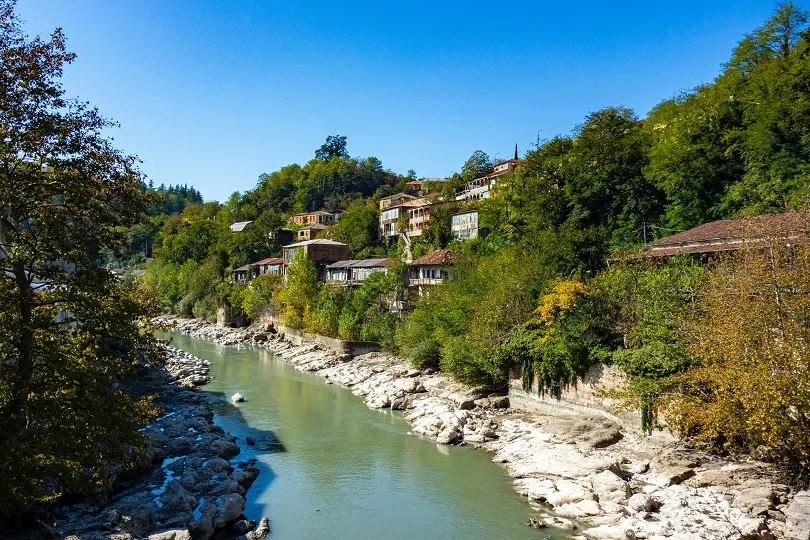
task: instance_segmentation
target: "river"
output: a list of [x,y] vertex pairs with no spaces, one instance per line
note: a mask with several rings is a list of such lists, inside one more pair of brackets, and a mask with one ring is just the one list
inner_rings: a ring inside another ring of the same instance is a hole
[[[298,371],[263,348],[249,346],[239,349],[172,333],[172,344],[211,363],[212,381],[202,389],[210,395],[218,425],[238,437],[242,453],[237,459],[257,458],[261,474],[247,494],[246,516],[255,520],[267,515],[271,521],[271,537],[286,540],[318,538],[340,539],[383,538],[387,540],[440,539],[563,539],[571,536],[560,530],[528,528],[525,521],[537,514],[513,489],[507,474],[485,452],[469,447],[445,446],[408,434],[409,424],[400,413],[367,409],[362,398],[336,385],[327,385],[319,375]],[[245,395],[246,402],[233,406],[228,397],[238,391]],[[244,443],[249,435],[258,441],[252,448]]]

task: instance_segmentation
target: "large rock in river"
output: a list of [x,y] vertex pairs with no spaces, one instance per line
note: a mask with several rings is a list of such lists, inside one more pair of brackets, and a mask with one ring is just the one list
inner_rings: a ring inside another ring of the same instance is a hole
[[235,493],[230,493],[221,496],[217,500],[217,513],[214,517],[213,524],[215,528],[221,528],[238,519],[244,510],[246,502],[244,498],[240,495]]

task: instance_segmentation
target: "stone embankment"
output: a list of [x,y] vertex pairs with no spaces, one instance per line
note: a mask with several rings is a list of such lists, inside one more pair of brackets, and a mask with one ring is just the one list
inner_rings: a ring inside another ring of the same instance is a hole
[[265,536],[269,530],[266,518],[253,533],[255,522],[248,523],[242,515],[245,505],[245,492],[260,473],[252,461],[238,461],[240,450],[234,438],[213,423],[213,415],[203,395],[191,388],[208,382],[208,362],[169,346],[165,367],[143,367],[140,379],[134,391],[140,394],[157,394],[157,404],[166,412],[142,430],[150,443],[138,460],[138,470],[116,480],[116,489],[113,494],[103,493],[90,500],[55,510],[51,517],[60,538],[78,538],[90,540],[114,537],[120,540],[143,538],[154,540],[208,539],[217,531],[226,529],[251,539]]
[[313,344],[294,345],[264,328],[222,329],[200,321],[178,320],[176,330],[227,344],[251,342],[266,347],[301,370],[317,372],[329,383],[337,383],[364,397],[368,407],[401,409],[412,425],[412,432],[444,444],[472,444],[487,449],[515,480],[516,489],[530,501],[546,524],[574,531],[578,538],[711,540],[784,538],[805,540],[810,538],[810,493],[794,493],[777,481],[765,463],[724,459],[687,449],[682,443],[638,437],[622,430],[620,424],[604,416],[545,416],[509,409],[508,397],[489,394],[486,390],[462,385],[441,374],[410,368],[403,359],[375,352],[352,358],[322,349]]

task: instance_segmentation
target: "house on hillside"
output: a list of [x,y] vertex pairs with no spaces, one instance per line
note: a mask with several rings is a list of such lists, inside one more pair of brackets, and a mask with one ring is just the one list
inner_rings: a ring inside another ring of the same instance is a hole
[[379,210],[381,213],[386,209],[398,206],[408,201],[415,199],[417,197],[404,193],[397,193],[397,194],[387,197],[380,199],[379,204]]
[[326,267],[326,282],[333,285],[350,286],[358,286],[362,284],[368,276],[375,272],[380,272],[387,273],[388,267],[394,264],[394,260],[387,258],[381,259],[347,260],[334,263]]
[[471,210],[451,215],[451,233],[454,240],[465,240],[478,238],[479,234],[479,214],[478,210]]
[[315,263],[318,270],[319,279],[323,281],[326,279],[326,266],[336,262],[348,259],[348,245],[346,244],[327,239],[316,239],[295,243],[283,247],[283,258],[286,269],[291,265],[298,250],[303,250],[305,256]]
[[232,279],[233,283],[245,283],[248,279],[248,275],[250,272],[250,265],[245,265],[232,270]]
[[420,296],[427,294],[428,287],[444,283],[448,276],[448,268],[453,264],[458,261],[459,257],[457,253],[451,250],[442,249],[444,250],[436,250],[414,260],[409,268],[408,277],[408,282],[409,288],[417,291]]
[[318,224],[316,225],[328,226],[338,221],[340,214],[335,212],[318,211],[314,212],[307,212],[295,214],[288,217],[288,224],[305,226]]
[[413,180],[406,183],[406,190],[417,194],[421,194],[422,188],[422,180]]
[[427,199],[417,199],[409,202],[406,208],[408,222],[407,235],[410,237],[420,236],[425,228],[429,225],[432,205]]
[[268,274],[277,275],[284,275],[284,265],[283,258],[268,258],[236,268],[232,271],[233,283],[243,283],[260,275]]
[[789,244],[810,232],[810,221],[807,216],[796,213],[786,213],[782,214],[763,215],[747,218],[709,222],[694,228],[665,237],[650,243],[641,255],[645,257],[667,257],[683,253],[698,256],[709,256],[713,254],[737,250],[757,242],[761,242],[768,238],[778,237]]
[[274,258],[267,258],[256,262],[251,265],[254,270],[253,277],[266,274],[273,275],[284,275],[284,260],[280,257],[276,257]]
[[[428,225],[430,217],[430,207],[434,204],[425,199],[412,199],[396,206],[390,207],[380,213],[379,235],[383,238],[392,237],[396,237],[402,232],[409,236],[417,236],[421,235],[423,229]],[[399,227],[401,222],[405,228],[401,232]]]
[[326,228],[326,226],[319,224],[311,224],[303,227],[297,231],[297,241],[301,242],[302,241],[312,240],[317,238],[321,235]]
[[485,176],[478,178],[466,183],[464,188],[456,197],[457,201],[471,202],[490,198],[491,194],[491,189],[495,184],[499,177],[512,171],[521,164],[521,160],[517,159],[517,152],[514,159],[502,161],[495,164],[493,172]]
[[425,197],[426,188],[435,188],[440,184],[447,182],[448,179],[440,177],[432,177],[430,178],[426,178],[410,181],[406,183],[406,192],[414,193],[418,196]]

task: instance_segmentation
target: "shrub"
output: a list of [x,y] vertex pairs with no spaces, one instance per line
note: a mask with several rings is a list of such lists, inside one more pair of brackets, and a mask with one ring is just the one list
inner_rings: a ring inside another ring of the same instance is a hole
[[700,287],[695,309],[688,318],[685,330],[687,349],[698,361],[677,379],[677,392],[663,400],[667,419],[689,437],[733,450],[761,450],[762,457],[776,458],[787,466],[795,483],[806,484],[810,477],[810,328],[807,315],[810,311],[810,250],[805,240],[793,241],[786,249],[784,240],[773,239],[768,242],[758,243],[739,253],[723,258]]

